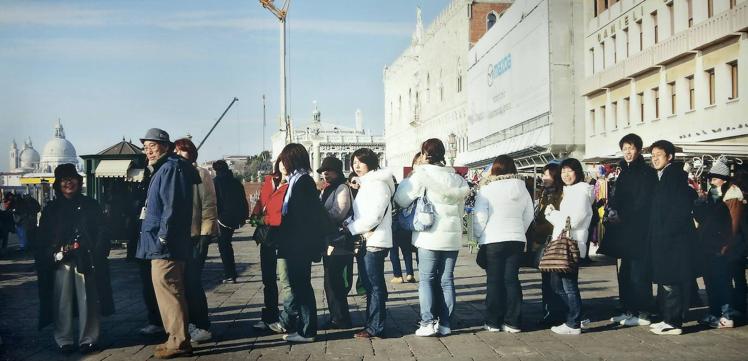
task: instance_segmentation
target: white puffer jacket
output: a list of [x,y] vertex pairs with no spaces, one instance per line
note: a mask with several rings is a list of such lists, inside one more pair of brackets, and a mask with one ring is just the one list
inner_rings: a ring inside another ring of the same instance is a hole
[[427,198],[434,204],[435,216],[434,224],[426,231],[412,233],[413,244],[419,248],[440,251],[452,251],[459,250],[462,244],[462,218],[464,211],[464,202],[469,190],[467,182],[450,167],[444,167],[429,164],[416,166],[411,175],[400,183],[394,198],[399,207],[406,207],[426,192]]
[[534,209],[532,200],[523,180],[515,175],[503,175],[501,176],[490,176],[484,179],[476,196],[475,200],[473,224],[474,233],[479,239],[481,245],[492,243],[508,241],[517,241],[526,242],[525,234],[534,217]]
[[[353,204],[353,213],[352,220],[347,226],[352,235],[363,234],[366,239],[366,246],[388,248],[392,248],[392,214],[391,209],[385,212],[390,203],[395,187],[392,174],[389,170],[379,169],[367,173],[359,179],[360,187]],[[375,232],[369,232],[375,227]]]
[[571,224],[571,238],[577,241],[581,256],[584,257],[587,253],[586,244],[589,226],[592,218],[593,187],[585,182],[581,182],[570,186],[564,186],[563,193],[563,197],[558,210],[553,210],[545,217],[554,227],[552,235],[553,239],[557,238],[566,226],[566,219],[570,216]]

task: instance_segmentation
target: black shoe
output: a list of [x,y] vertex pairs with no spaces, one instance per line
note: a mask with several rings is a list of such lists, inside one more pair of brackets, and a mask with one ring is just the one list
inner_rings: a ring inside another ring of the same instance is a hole
[[58,346],[58,351],[63,354],[68,355],[73,353],[77,350],[76,349],[72,344],[70,344],[66,345]]
[[83,344],[79,346],[79,352],[84,355],[95,351],[97,350],[97,346],[94,344]]
[[223,280],[222,279],[222,283],[227,284],[235,284],[236,282],[236,278],[227,278]]

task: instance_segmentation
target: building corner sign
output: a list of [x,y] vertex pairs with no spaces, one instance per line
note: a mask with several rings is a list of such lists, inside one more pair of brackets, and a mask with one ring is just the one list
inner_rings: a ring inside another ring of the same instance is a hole
[[488,86],[492,88],[495,79],[499,77],[506,72],[511,69],[512,63],[511,53],[502,58],[501,60],[494,64],[488,64]]
[[603,29],[598,31],[596,35],[597,41],[601,43],[605,39],[610,36],[616,33],[617,29],[626,29],[633,22],[638,22],[642,20],[644,15],[644,9],[643,5],[628,11],[630,12],[618,18],[618,19],[605,26]]

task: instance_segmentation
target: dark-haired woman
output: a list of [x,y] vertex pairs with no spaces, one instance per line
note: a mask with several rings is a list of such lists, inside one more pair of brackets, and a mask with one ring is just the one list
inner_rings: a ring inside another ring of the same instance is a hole
[[[586,244],[588,229],[592,216],[592,187],[584,181],[584,173],[580,162],[572,157],[561,162],[561,178],[564,184],[563,197],[558,210],[551,206],[547,207],[545,212],[546,218],[553,226],[553,239],[557,238],[562,232],[566,226],[567,217],[570,221],[571,229],[569,237],[576,241],[581,255],[586,254]],[[551,328],[554,333],[568,335],[581,335],[581,297],[578,285],[578,271],[571,273],[551,273],[552,285],[565,304],[567,310],[565,323]]]
[[276,233],[272,232],[270,237],[276,237],[278,244],[278,258],[285,260],[291,291],[284,301],[284,309],[280,316],[280,322],[269,325],[274,332],[287,332],[283,339],[290,342],[313,342],[317,331],[316,302],[311,282],[311,263],[320,261],[322,251],[322,237],[325,221],[315,182],[310,175],[310,167],[308,151],[301,144],[291,143],[286,145],[278,157],[280,161],[278,165],[280,171],[288,181],[288,188],[285,194],[282,206],[282,219]]
[[[61,164],[55,170],[55,180],[53,187],[57,198],[47,204],[42,213],[38,237],[39,246],[37,250],[36,261],[39,283],[40,306],[39,329],[50,323],[54,323],[54,337],[60,351],[67,354],[74,352],[77,348],[82,354],[95,350],[100,334],[100,316],[113,314],[114,308],[109,273],[108,257],[110,248],[109,241],[104,235],[104,230],[101,226],[103,215],[97,202],[81,193],[82,179],[73,164]],[[77,305],[78,321],[78,347],[74,347],[73,306]]]
[[486,310],[485,329],[492,332],[504,331],[510,333],[520,333],[522,290],[518,275],[521,256],[525,248],[526,238],[525,234],[533,219],[533,203],[524,181],[517,174],[517,170],[512,158],[506,155],[501,155],[495,159],[489,176],[481,181],[474,208],[474,234],[479,238],[480,252],[486,252]]
[[391,173],[385,169],[380,169],[378,156],[370,148],[360,148],[353,153],[351,159],[351,165],[358,176],[360,187],[357,195],[353,203],[353,216],[344,223],[346,229],[353,235],[362,235],[366,241],[366,251],[363,257],[364,284],[367,302],[365,326],[363,330],[355,334],[356,338],[368,339],[374,337],[379,337],[383,334],[386,316],[386,301],[388,296],[384,276],[384,260],[392,246],[392,216],[390,206],[390,200],[395,188]]
[[434,205],[434,222],[427,230],[412,233],[413,244],[418,248],[419,276],[419,299],[421,314],[420,328],[415,332],[416,336],[445,336],[451,333],[450,317],[454,308],[456,296],[453,274],[458,252],[462,245],[462,220],[465,198],[469,192],[469,188],[464,178],[455,173],[454,167],[446,167],[444,145],[439,139],[431,138],[421,144],[421,164],[415,167],[412,174],[401,182],[395,195],[395,202],[402,207],[407,207],[419,197],[425,197]]

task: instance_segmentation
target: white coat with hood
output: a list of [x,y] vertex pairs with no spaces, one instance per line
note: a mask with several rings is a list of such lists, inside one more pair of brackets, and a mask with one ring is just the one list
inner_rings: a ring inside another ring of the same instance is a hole
[[474,233],[479,239],[479,245],[508,241],[517,241],[526,242],[526,232],[534,218],[534,206],[530,195],[523,180],[516,175],[489,176],[484,178],[476,195],[473,211],[473,225]]
[[412,239],[414,246],[428,250],[441,251],[455,251],[460,249],[462,245],[462,219],[464,211],[464,202],[469,190],[467,182],[450,167],[444,167],[436,165],[426,164],[416,166],[411,175],[400,183],[394,198],[399,207],[407,207],[416,199],[423,196],[425,190],[427,197],[434,206],[435,214],[435,221],[428,230],[421,232],[412,232]]
[[[385,211],[390,204],[395,187],[392,174],[389,170],[383,169],[369,171],[359,179],[360,187],[353,203],[353,213],[352,220],[347,226],[352,235],[363,234],[366,239],[366,247],[392,248],[392,210]],[[375,226],[376,230],[370,232]]]
[[588,235],[589,226],[592,218],[593,186],[584,182],[580,182],[573,185],[566,185],[563,189],[563,197],[558,210],[554,210],[547,213],[546,218],[553,226],[552,239],[556,239],[561,233],[565,227],[567,217],[570,217],[571,229],[571,238],[577,242],[582,258],[587,254],[586,243]]

